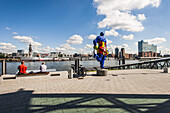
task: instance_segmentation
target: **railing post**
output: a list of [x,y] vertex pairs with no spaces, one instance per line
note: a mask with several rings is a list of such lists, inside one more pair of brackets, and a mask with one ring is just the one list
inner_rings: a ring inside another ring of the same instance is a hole
[[5,75],[6,73],[6,61],[4,60],[2,60],[2,75]]
[[125,57],[123,56],[122,60],[122,64],[125,64]]

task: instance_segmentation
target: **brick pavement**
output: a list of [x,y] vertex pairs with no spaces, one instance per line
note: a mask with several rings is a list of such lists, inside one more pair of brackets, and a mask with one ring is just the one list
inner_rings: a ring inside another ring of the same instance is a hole
[[154,112],[152,113],[159,112],[168,113],[170,110],[170,74],[166,73],[162,73],[162,70],[141,70],[123,70],[109,71],[109,76],[90,76],[91,73],[87,74],[90,75],[83,78],[85,79],[79,79],[75,78],[73,79],[69,79],[59,78],[54,76],[50,77],[41,76],[33,77],[22,77],[15,80],[4,80],[0,85],[0,112],[15,113],[23,113],[27,112],[34,113],[39,112],[43,113],[45,112],[68,113],[93,113],[97,112],[106,113],[123,113],[130,112],[128,113]]

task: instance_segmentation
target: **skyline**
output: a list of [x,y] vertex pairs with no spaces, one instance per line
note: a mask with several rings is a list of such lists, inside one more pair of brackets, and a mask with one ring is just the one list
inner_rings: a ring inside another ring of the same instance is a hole
[[0,52],[13,52],[20,49],[28,50],[28,45],[31,43],[33,46],[33,50],[40,52],[59,51],[67,53],[89,53],[93,48],[92,42],[94,38],[102,32],[104,32],[107,39],[108,47],[110,53],[117,47],[124,47],[127,53],[137,53],[137,41],[143,40],[148,42],[152,44],[158,45],[158,53],[161,49],[162,54],[166,54],[170,53],[169,44],[170,46],[169,32],[170,28],[168,25],[168,21],[170,17],[168,13],[170,1],[162,0],[149,0],[145,1],[131,0],[122,1],[116,0],[86,0],[82,1],[76,0],[32,0],[0,0],[0,12],[1,16],[0,21]]

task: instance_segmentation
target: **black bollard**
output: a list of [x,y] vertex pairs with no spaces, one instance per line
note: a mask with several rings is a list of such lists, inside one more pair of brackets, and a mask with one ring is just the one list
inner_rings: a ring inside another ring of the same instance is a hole
[[78,73],[79,71],[79,59],[76,59],[75,62],[75,73]]
[[122,64],[125,64],[125,57],[123,57],[122,60]]
[[119,58],[119,65],[121,65],[121,60]]

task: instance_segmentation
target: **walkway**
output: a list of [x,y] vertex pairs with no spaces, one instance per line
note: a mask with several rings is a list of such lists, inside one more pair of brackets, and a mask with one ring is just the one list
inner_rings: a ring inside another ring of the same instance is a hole
[[46,112],[51,113],[51,112],[58,113],[117,113],[141,113],[145,112],[152,113],[158,112],[159,113],[169,113],[170,109],[170,74],[166,73],[162,73],[162,70],[123,70],[119,71],[109,71],[109,75],[104,77],[96,76],[87,76],[82,79],[76,79],[78,78],[70,79],[58,79],[56,76],[48,77],[43,76],[39,77],[21,77],[16,80],[7,80],[3,81],[0,85],[0,113],[16,113],[23,113],[27,112],[32,113],[42,113]]

